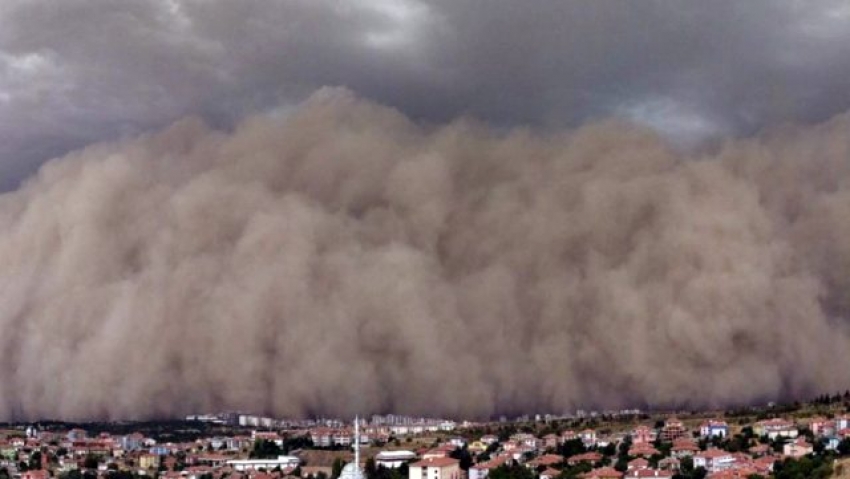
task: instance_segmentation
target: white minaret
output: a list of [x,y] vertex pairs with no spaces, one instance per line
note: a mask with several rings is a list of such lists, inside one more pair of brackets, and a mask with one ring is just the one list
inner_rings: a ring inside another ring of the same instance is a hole
[[365,479],[365,475],[360,466],[360,446],[359,423],[359,416],[355,416],[354,439],[354,461],[346,465],[341,472],[339,479]]
[[355,466],[357,471],[360,472],[360,460],[359,451],[360,447],[359,426],[359,416],[356,415],[355,420],[355,438],[354,436],[355,444]]

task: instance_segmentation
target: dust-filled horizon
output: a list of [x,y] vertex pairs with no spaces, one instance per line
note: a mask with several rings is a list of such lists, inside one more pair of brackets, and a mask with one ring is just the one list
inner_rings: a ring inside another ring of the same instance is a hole
[[629,407],[722,407],[771,399],[800,398],[850,387],[850,240],[850,118],[845,113],[820,124],[777,127],[751,138],[725,140],[712,154],[683,154],[650,129],[618,120],[596,121],[572,130],[498,129],[467,119],[425,126],[392,109],[361,98],[344,89],[321,89],[288,114],[250,116],[231,131],[217,130],[192,117],[161,131],[116,142],[93,145],[48,162],[18,189],[0,196],[0,419],[142,419],[218,410],[244,410],[280,416],[335,415],[376,412],[479,418],[505,413]]

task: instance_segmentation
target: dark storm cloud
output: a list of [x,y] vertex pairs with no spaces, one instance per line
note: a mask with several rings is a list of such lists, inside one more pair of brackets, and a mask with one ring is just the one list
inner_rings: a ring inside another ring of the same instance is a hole
[[8,188],[44,159],[95,140],[119,137],[160,126],[188,114],[197,114],[224,126],[252,112],[291,105],[322,85],[343,85],[362,95],[400,109],[414,118],[440,122],[467,113],[501,126],[524,124],[552,126],[573,125],[611,114],[633,118],[656,127],[678,142],[687,143],[714,135],[747,133],[776,122],[822,120],[850,106],[850,92],[845,79],[850,71],[850,19],[845,2],[622,2],[392,0],[322,1],[202,1],[9,0],[0,5],[0,179]]

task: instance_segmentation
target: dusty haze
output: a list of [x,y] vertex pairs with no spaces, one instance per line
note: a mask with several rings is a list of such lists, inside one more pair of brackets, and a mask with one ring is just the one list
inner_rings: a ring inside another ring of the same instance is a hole
[[577,407],[641,405],[715,406],[811,394],[850,387],[850,239],[850,118],[841,115],[820,126],[780,128],[754,139],[727,142],[714,157],[682,157],[650,131],[612,120],[561,133],[496,132],[467,119],[436,127],[418,126],[396,111],[358,99],[344,90],[324,89],[285,118],[255,117],[226,134],[189,118],[158,134],[88,148],[48,163],[20,189],[0,197],[0,418],[140,418],[236,408],[279,415],[346,414],[386,411],[480,417],[510,411],[561,411]]

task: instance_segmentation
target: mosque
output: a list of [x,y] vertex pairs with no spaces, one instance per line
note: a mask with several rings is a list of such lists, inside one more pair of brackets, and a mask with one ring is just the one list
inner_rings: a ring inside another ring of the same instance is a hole
[[346,464],[340,474],[339,479],[365,479],[365,475],[360,465],[360,447],[359,424],[359,417],[355,416],[355,423],[354,448],[355,457],[353,462]]

